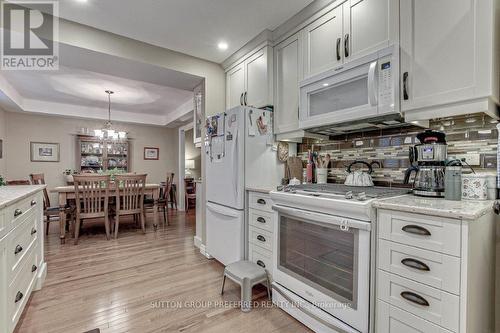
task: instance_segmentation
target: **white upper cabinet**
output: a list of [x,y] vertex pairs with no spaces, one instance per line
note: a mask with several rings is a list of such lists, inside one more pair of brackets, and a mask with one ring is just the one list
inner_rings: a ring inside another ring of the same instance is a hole
[[399,34],[399,7],[398,0],[348,0],[334,2],[334,8],[308,25],[303,29],[304,41],[304,77],[309,77],[330,69],[398,42]]
[[226,72],[226,108],[229,109],[236,106],[242,105],[246,105],[254,107],[263,107],[268,105],[272,105],[272,81],[273,83],[272,71],[272,49],[266,46],[254,52],[252,52],[244,57]]
[[245,67],[243,62],[229,70],[226,74],[226,108],[229,109],[238,105],[242,105],[243,101],[243,97],[245,89]]
[[350,0],[343,3],[344,35],[344,45],[345,51],[344,56],[346,61],[366,55],[388,46],[392,43],[398,41],[398,24],[399,12],[397,0]]
[[[401,90],[402,110],[412,117],[428,118],[434,115],[450,115],[462,113],[484,112],[494,107],[498,100],[499,89],[498,56],[498,33],[495,28],[495,13],[499,6],[497,0],[401,0],[400,40],[401,46]],[[460,106],[463,110],[467,101],[467,110],[459,111]]]
[[302,74],[302,53],[300,33],[297,33],[274,47],[274,51],[275,59],[274,63],[275,67],[275,107],[274,111],[275,123],[275,133],[278,134],[298,130],[298,124],[299,91],[298,84]]
[[304,71],[306,75],[313,75],[334,67],[342,63],[344,46],[343,41],[343,23],[342,16],[343,7],[340,5],[335,8],[306,27],[303,32],[305,52],[304,64],[305,66]]

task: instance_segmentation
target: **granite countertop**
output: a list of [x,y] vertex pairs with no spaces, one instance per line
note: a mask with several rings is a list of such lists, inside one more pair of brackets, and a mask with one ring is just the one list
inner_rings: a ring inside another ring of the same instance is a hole
[[268,193],[277,189],[275,188],[270,188],[272,187],[266,188],[250,187],[246,187],[247,192],[248,191],[261,193],[268,194],[270,194]]
[[1,209],[15,202],[23,199],[33,194],[46,188],[46,185],[21,185],[17,186],[0,186],[0,209]]
[[466,200],[456,201],[447,200],[440,198],[427,198],[410,195],[406,195],[402,196],[377,200],[373,203],[373,207],[377,208],[430,215],[456,219],[475,220],[492,210],[494,201],[493,200],[479,201]]

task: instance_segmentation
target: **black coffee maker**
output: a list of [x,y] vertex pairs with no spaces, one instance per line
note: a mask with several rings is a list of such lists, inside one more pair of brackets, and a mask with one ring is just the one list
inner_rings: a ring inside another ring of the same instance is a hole
[[406,170],[404,183],[408,184],[413,170],[416,174],[413,183],[413,194],[420,196],[433,197],[444,197],[445,184],[444,183],[445,167],[447,156],[447,146],[445,137],[445,133],[433,130],[427,130],[416,135],[421,143],[409,148],[409,156],[411,167]]

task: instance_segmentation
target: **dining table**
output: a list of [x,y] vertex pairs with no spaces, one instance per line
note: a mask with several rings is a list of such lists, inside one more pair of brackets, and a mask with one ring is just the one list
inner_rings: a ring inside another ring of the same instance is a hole
[[[58,194],[59,213],[60,235],[60,240],[61,244],[65,244],[66,232],[66,209],[69,205],[69,201],[76,199],[75,190],[75,186],[60,186],[54,188],[49,192]],[[160,195],[161,184],[145,184],[144,193],[145,197],[147,195],[152,196],[154,202],[153,211],[153,223],[154,229],[156,232],[158,225],[158,203]],[[109,196],[115,198],[117,189],[115,183],[110,183]]]

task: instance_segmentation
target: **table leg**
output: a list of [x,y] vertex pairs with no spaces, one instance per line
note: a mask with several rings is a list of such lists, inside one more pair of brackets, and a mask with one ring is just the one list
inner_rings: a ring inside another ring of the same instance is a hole
[[66,211],[67,197],[65,192],[60,192],[59,195],[59,214],[60,234],[60,243],[63,244],[65,243],[66,223]]
[[156,232],[158,225],[158,210],[159,192],[159,188],[153,190],[153,197],[154,201],[153,212],[153,223],[154,229]]

